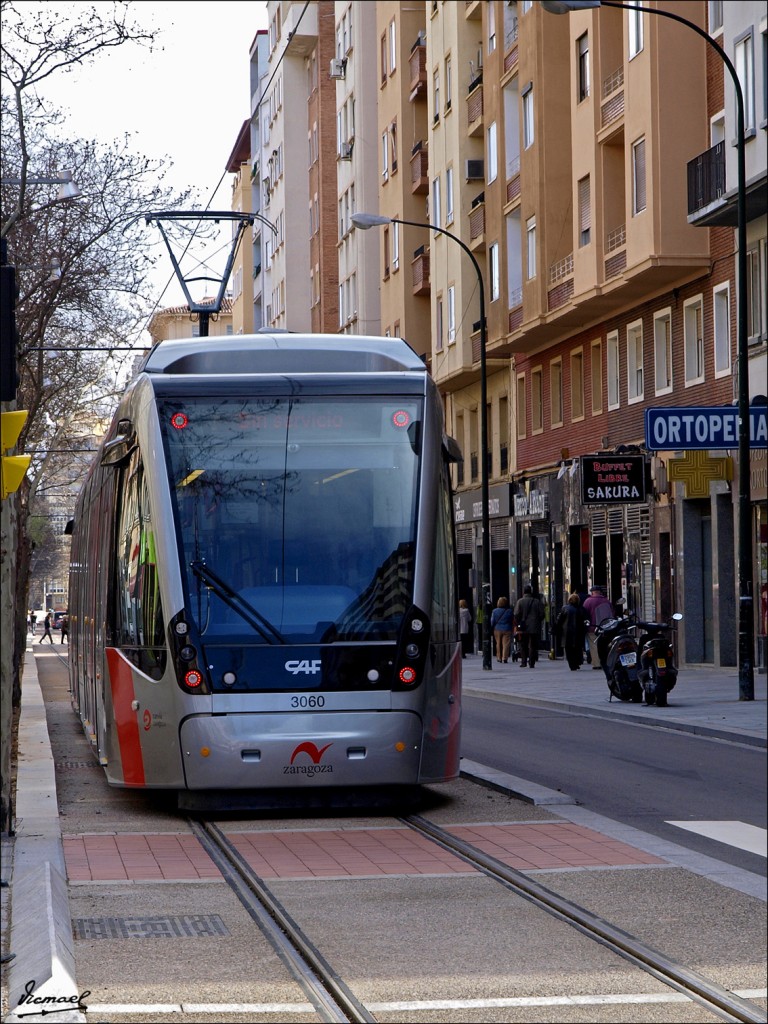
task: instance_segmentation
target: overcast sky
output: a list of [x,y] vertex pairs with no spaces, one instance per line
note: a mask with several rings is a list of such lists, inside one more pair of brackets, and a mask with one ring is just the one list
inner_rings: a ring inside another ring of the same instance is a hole
[[[205,207],[224,174],[223,180],[209,208],[230,209],[232,176],[224,171],[243,121],[250,116],[249,49],[256,32],[267,27],[266,3],[248,1],[207,3],[150,2],[143,0],[132,5],[137,19],[145,30],[161,29],[154,52],[129,43],[98,56],[93,66],[51,79],[50,99],[68,112],[69,134],[112,141],[129,132],[135,137],[135,148],[153,158],[171,157],[174,165],[168,180],[177,188],[196,187]],[[177,284],[170,259],[166,256],[157,279],[158,291],[171,281],[161,302],[162,307],[186,302]],[[94,4],[49,2],[46,8],[100,8],[109,13],[113,4],[99,0]],[[229,251],[229,223],[220,239],[206,251],[222,249],[221,268]],[[190,287],[193,299],[202,299],[201,284]],[[198,259],[206,255],[200,249]]]

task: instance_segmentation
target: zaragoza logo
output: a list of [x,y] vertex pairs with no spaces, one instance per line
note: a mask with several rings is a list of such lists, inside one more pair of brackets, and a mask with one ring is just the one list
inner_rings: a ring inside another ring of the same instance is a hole
[[[321,748],[311,741],[304,741],[297,746],[292,753],[289,765],[283,768],[283,774],[300,774],[310,776],[322,773],[333,773],[333,766],[329,764],[320,765],[323,754],[333,743],[327,744]],[[294,762],[300,753],[307,754],[312,763],[294,765]]]

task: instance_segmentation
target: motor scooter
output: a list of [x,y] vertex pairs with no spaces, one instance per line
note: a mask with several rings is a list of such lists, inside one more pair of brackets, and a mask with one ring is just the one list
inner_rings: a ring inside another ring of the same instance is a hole
[[[667,696],[676,684],[678,672],[674,662],[674,649],[669,633],[677,627],[674,623],[650,623],[637,621],[637,626],[645,631],[639,640],[640,658],[639,680],[643,690],[646,704],[667,707]],[[675,622],[683,619],[682,614],[676,612],[672,617]]]
[[643,690],[639,677],[640,665],[637,640],[632,631],[634,626],[631,616],[622,616],[605,620],[595,628],[596,646],[600,664],[606,676],[610,694],[609,700],[615,697],[622,701],[640,703],[643,699]]

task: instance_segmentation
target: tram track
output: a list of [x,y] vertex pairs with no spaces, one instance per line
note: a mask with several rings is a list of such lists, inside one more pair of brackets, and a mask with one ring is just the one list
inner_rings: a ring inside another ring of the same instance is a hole
[[[711,1012],[716,1018],[726,1021],[764,1024],[767,1015],[761,1008],[694,970],[672,959],[623,930],[459,838],[420,815],[409,815],[396,819],[403,825],[459,857],[508,890],[611,951],[643,972]],[[267,885],[250,866],[215,822],[189,819],[190,827],[219,868],[224,878],[325,1022],[376,1022],[377,1018],[352,992]]]

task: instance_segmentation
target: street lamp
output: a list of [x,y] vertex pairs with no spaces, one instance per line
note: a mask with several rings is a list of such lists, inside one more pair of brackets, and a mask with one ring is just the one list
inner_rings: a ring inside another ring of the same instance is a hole
[[60,184],[57,200],[63,200],[75,198],[81,195],[81,191],[73,179],[72,172],[67,170],[60,172],[56,177],[6,178],[1,178],[0,184],[14,185],[29,184],[27,185],[44,184]]
[[748,357],[746,195],[745,125],[743,90],[735,67],[725,51],[706,31],[687,19],[665,10],[634,5],[630,7],[613,0],[542,0],[541,7],[549,13],[562,14],[580,10],[604,7],[635,11],[665,17],[687,26],[703,38],[719,55],[731,76],[736,98],[737,194],[737,354],[739,427],[738,444],[738,534],[739,628],[738,660],[739,670],[739,700],[754,700],[754,632],[752,570],[752,519],[750,485],[750,435]]
[[482,591],[481,599],[483,610],[482,653],[482,666],[484,670],[492,670],[490,571],[489,479],[488,468],[487,405],[487,372],[486,359],[487,337],[484,284],[481,269],[472,251],[460,238],[448,231],[433,224],[416,222],[380,215],[364,213],[353,213],[350,220],[357,227],[366,230],[372,227],[395,223],[433,231],[446,236],[458,244],[469,257],[477,275],[480,307],[480,351],[481,405],[480,428],[481,466],[481,491]]

